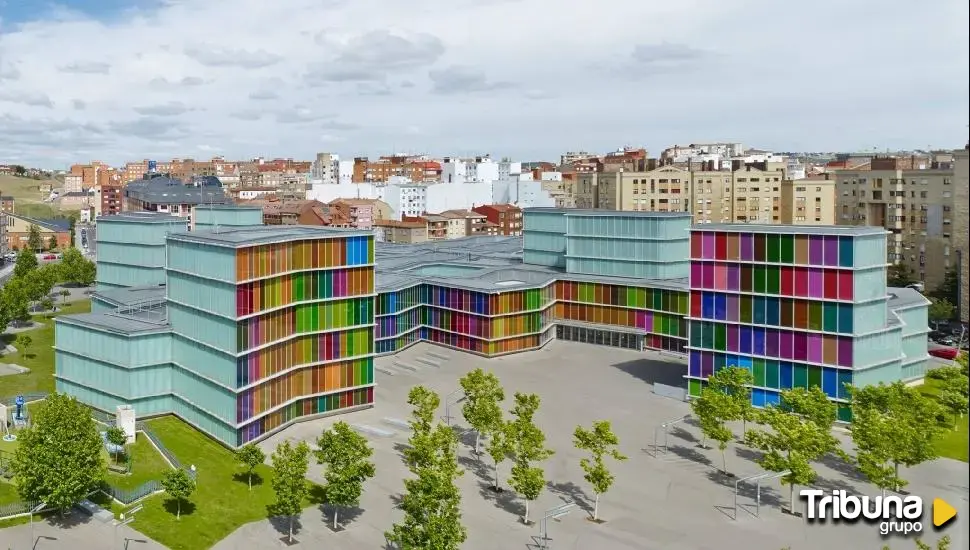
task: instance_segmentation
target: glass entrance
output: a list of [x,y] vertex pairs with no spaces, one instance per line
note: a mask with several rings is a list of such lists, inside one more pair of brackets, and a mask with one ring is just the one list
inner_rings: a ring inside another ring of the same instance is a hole
[[556,328],[556,335],[557,339],[636,350],[641,350],[643,337],[640,335],[631,333],[598,329],[559,324]]

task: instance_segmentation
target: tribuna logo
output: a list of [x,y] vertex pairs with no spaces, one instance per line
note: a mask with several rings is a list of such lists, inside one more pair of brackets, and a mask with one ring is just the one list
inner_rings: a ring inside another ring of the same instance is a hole
[[806,518],[809,522],[830,520],[835,521],[855,522],[860,520],[879,524],[879,532],[883,535],[894,533],[906,534],[922,531],[923,502],[921,498],[916,496],[877,496],[873,497],[849,495],[843,490],[836,490],[827,495],[823,490],[800,490],[799,496],[807,501],[807,509]]

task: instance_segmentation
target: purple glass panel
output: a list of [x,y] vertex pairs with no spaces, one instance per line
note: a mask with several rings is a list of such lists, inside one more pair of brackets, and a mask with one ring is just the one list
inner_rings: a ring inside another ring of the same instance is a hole
[[637,311],[636,320],[636,326],[641,329],[646,330],[647,326],[647,317],[650,313],[646,311]]
[[702,238],[702,257],[705,259],[714,259],[716,252],[716,244],[715,233],[711,232],[704,232]]
[[823,238],[819,235],[809,235],[809,263],[812,265],[824,265]]
[[741,270],[739,265],[735,264],[729,264],[728,269],[727,290],[738,291],[740,288],[740,274]]
[[794,359],[802,361],[807,360],[807,334],[802,332],[797,332],[792,334],[793,340],[793,346],[792,355]]
[[821,334],[817,333],[808,333],[808,361],[816,363],[823,363],[823,338]]
[[739,327],[736,325],[727,325],[727,339],[726,346],[728,351],[734,352],[738,352],[739,331]]
[[839,266],[839,245],[837,236],[824,236],[824,264],[827,266]]
[[701,376],[705,379],[713,374],[714,370],[714,353],[703,353],[702,360],[701,372]]
[[649,311],[645,311],[642,319],[643,325],[638,327],[649,332],[653,332],[653,312]]
[[849,367],[853,367],[853,342],[851,338],[845,337],[839,337],[838,342],[838,355],[837,360],[839,366]]
[[691,351],[690,355],[689,368],[689,376],[699,377],[701,372],[701,353],[696,351]]
[[735,322],[739,320],[739,295],[727,295],[726,300],[726,316],[727,320]]
[[714,289],[714,263],[703,263],[702,280],[702,288],[709,289]]
[[793,342],[792,333],[788,331],[779,331],[779,357],[786,359],[792,359],[792,350]]
[[765,356],[772,357],[778,357],[779,347],[779,331],[776,329],[765,329]]
[[824,273],[822,269],[813,268],[809,268],[809,297],[820,298],[824,297]]
[[702,288],[702,282],[703,264],[700,262],[696,262],[692,261],[690,265],[690,277],[689,282],[690,288]]
[[753,260],[754,237],[753,234],[740,234],[740,256],[741,260],[749,261]]

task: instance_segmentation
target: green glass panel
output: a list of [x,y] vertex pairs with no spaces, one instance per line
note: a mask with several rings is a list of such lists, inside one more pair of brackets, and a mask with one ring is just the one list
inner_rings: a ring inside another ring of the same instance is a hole
[[809,329],[814,330],[822,330],[823,322],[823,315],[822,311],[823,307],[821,302],[809,302]]
[[794,236],[790,234],[780,235],[780,262],[788,264],[794,263]]
[[702,340],[702,330],[701,323],[697,321],[690,321],[691,325],[689,333],[689,339],[691,347],[700,347],[703,345]]
[[690,379],[688,382],[689,395],[696,397],[700,396],[701,390],[701,381],[696,379]]
[[808,371],[808,383],[809,387],[817,386],[821,388],[822,375],[822,371],[821,367],[813,366],[809,366]]
[[753,291],[757,293],[764,293],[766,289],[766,267],[761,265],[754,266],[754,272]]
[[689,312],[689,294],[685,293],[681,293],[680,296],[678,313],[685,315]]
[[752,321],[752,298],[749,296],[741,296],[739,302],[739,319],[741,323],[746,323],[750,324]]
[[714,329],[712,323],[702,322],[702,347],[712,349],[714,341]]
[[838,304],[832,303],[824,303],[823,310],[823,330],[827,332],[838,332]]
[[727,366],[726,363],[725,356],[720,354],[716,354],[714,358],[714,371],[717,372]]
[[763,359],[755,358],[753,361],[753,367],[754,385],[764,387],[765,385],[766,372],[765,360]]
[[774,262],[776,263],[780,261],[780,251],[779,234],[769,234],[767,237],[767,252],[766,257],[768,262]]
[[779,381],[778,362],[775,360],[767,360],[765,368],[766,372],[765,381],[765,387],[775,388],[779,388]]
[[715,325],[715,349],[722,351],[726,349],[726,325]]
[[780,294],[780,268],[776,266],[766,266],[766,292],[770,294]]
[[793,370],[793,388],[807,388],[808,377],[806,365],[795,364]]
[[844,422],[851,422],[852,418],[851,407],[846,404],[839,404],[837,411],[837,417],[839,421]]

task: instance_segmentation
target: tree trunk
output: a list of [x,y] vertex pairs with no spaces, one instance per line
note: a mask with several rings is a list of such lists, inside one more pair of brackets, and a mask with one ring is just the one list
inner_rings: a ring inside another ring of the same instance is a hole
[[289,518],[289,527],[288,538],[288,542],[292,544],[293,540],[293,525],[294,517],[291,515]]
[[598,507],[600,495],[599,493],[595,493],[594,506],[593,520],[598,522]]
[[250,492],[252,488],[252,471],[250,471],[248,477],[248,486]]
[[898,462],[894,462],[894,491],[897,492],[899,491],[899,482],[898,484],[899,476],[899,464]]
[[335,531],[337,530],[338,526],[338,517],[339,507],[335,506],[334,505],[334,509],[333,526]]
[[524,523],[527,524],[529,523],[529,504],[530,502],[527,498],[525,501],[525,515],[523,519]]
[[499,489],[499,479],[497,467],[498,467],[498,463],[497,460],[494,464],[493,470],[494,474],[494,488],[497,492]]
[[794,482],[790,483],[790,511],[791,515],[795,515],[794,504]]
[[181,499],[177,499],[177,520],[180,519],[180,513],[181,503]]
[[742,417],[742,435],[741,439],[743,440],[746,433],[746,417]]

